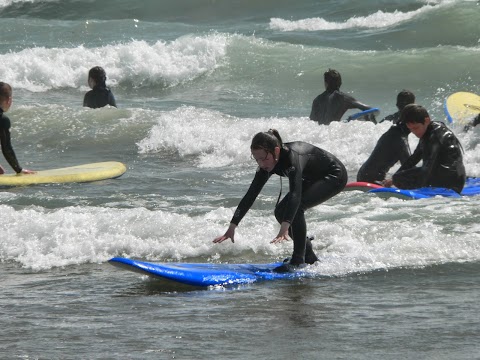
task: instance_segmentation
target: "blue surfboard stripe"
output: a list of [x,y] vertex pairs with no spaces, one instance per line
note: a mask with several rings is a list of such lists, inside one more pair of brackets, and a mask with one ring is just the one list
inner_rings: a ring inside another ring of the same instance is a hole
[[444,107],[444,113],[446,114],[448,122],[451,124],[453,124],[453,119],[450,114],[448,110],[447,103],[448,98],[446,99],[445,99],[443,107]]

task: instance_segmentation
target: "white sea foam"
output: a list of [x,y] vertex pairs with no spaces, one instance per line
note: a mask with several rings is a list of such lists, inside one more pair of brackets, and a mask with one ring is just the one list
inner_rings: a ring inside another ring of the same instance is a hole
[[[4,7],[6,7],[16,3],[33,3],[36,1],[38,2],[38,0],[4,0],[0,0],[0,9]],[[51,1],[55,1],[57,0],[53,0]]]
[[310,31],[333,30],[338,30],[358,28],[386,28],[394,26],[410,20],[418,16],[434,10],[437,6],[426,5],[416,10],[405,12],[396,10],[393,12],[384,12],[380,10],[372,14],[365,16],[354,16],[342,22],[331,21],[323,18],[311,18],[296,20],[289,20],[278,18],[272,18],[269,25],[270,29],[284,31]]
[[18,88],[23,88],[30,91],[41,92],[58,88],[87,88],[87,75],[90,68],[97,65],[105,67],[108,79],[107,83],[111,86],[124,82],[137,87],[148,85],[160,85],[164,87],[174,86],[189,81],[215,69],[222,64],[226,54],[226,49],[229,42],[228,36],[214,34],[205,36],[184,36],[170,42],[158,41],[152,44],[145,41],[132,41],[124,44],[110,45],[94,48],[88,48],[81,46],[74,48],[50,48],[40,47],[30,48],[15,52],[0,54],[0,61],[10,66],[0,68],[0,78]]
[[[70,207],[48,211],[40,208],[16,210],[9,206],[1,205],[2,221],[0,229],[4,235],[0,247],[3,261],[14,261],[34,270],[85,263],[101,263],[114,256],[138,257],[155,261],[186,261],[190,258],[214,259],[221,262],[224,257],[242,258],[242,254],[258,253],[263,258],[273,261],[291,253],[292,243],[288,241],[277,246],[269,243],[279,229],[270,209],[264,210],[252,209],[238,228],[234,245],[230,241],[220,244],[213,244],[212,240],[224,232],[233,213],[233,208],[218,208],[198,215],[182,214],[173,211],[149,210],[139,207],[132,209]],[[460,213],[470,208],[469,199],[431,199],[406,202],[398,199],[385,200],[359,193],[345,193],[338,196],[337,200],[324,203],[307,212],[310,233],[315,234],[314,247],[322,261],[315,269],[325,275],[342,275],[352,272],[388,269],[404,266],[421,266],[449,262],[478,261],[480,257],[480,234],[474,226],[466,228],[460,225],[448,231],[444,231],[445,220],[454,213]],[[415,223],[411,217],[415,214],[422,218],[421,223]]]
[[[147,136],[137,144],[140,153],[154,153],[166,150],[176,152],[183,156],[193,155],[198,157],[198,167],[215,168],[251,162],[249,148],[252,137],[258,132],[276,128],[281,134],[289,134],[282,140],[286,142],[290,141],[301,140],[315,144],[337,155],[346,165],[350,169],[358,169],[369,155],[381,134],[388,129],[391,124],[386,122],[378,125],[359,121],[348,123],[336,122],[326,126],[320,125],[303,117],[239,118],[206,109],[184,106],[172,111],[163,112],[158,115],[157,124],[153,125]],[[351,136],[345,136],[346,132],[357,135],[353,141]],[[418,140],[411,138],[412,147]]]

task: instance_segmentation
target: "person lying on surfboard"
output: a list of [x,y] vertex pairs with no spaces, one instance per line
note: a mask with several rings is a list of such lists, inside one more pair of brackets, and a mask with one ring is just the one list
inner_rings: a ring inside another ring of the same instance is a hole
[[380,137],[374,149],[369,157],[359,170],[357,174],[357,182],[365,182],[381,184],[382,181],[385,180],[387,172],[399,161],[402,165],[408,159],[411,154],[408,142],[408,136],[411,132],[404,123],[399,121],[401,112],[405,106],[415,102],[415,97],[413,93],[407,90],[402,90],[397,96],[397,100],[396,105],[399,110],[395,113],[387,116],[379,122],[388,121],[392,121],[393,125]]
[[[459,141],[450,129],[448,129],[444,123],[431,121],[429,114],[425,108],[416,104],[409,104],[402,110],[400,122],[405,122],[409,130],[420,139],[420,140],[414,152],[393,176],[392,179],[384,180],[384,186],[390,187],[392,184],[401,189],[412,189],[424,187],[439,187],[451,189],[460,194],[466,182],[466,174],[463,159],[463,149]],[[422,166],[416,168],[416,166],[422,159]]]
[[[350,109],[359,109],[363,111],[373,108],[358,101],[353,97],[340,91],[342,83],[341,74],[336,70],[330,69],[324,73],[324,79],[325,91],[314,99],[310,115],[310,119],[321,124],[327,125],[334,121],[340,121],[345,112]],[[371,120],[375,122],[374,116]],[[370,115],[371,118],[374,115]]]
[[[9,118],[4,113],[10,109],[13,99],[13,92],[12,87],[8,84],[0,81],[0,139],[2,152],[6,160],[16,173],[33,174],[35,171],[24,169],[20,166],[12,146],[10,132],[11,123]],[[5,169],[0,165],[0,175],[5,173]]]
[[84,107],[96,108],[100,108],[108,105],[116,107],[116,102],[113,94],[110,89],[106,85],[106,73],[104,69],[100,66],[96,66],[91,68],[88,75],[88,84],[92,90],[89,91],[85,94],[83,104]]
[[273,174],[289,178],[289,191],[281,201],[277,201],[274,214],[277,220],[281,225],[278,233],[271,243],[278,243],[291,237],[293,241],[293,253],[291,258],[284,261],[282,265],[274,270],[278,272],[290,272],[318,260],[312,248],[311,240],[307,236],[307,230],[304,212],[308,209],[320,204],[342,191],[347,182],[347,172],[342,162],[330,153],[311,144],[299,141],[284,144],[277,130],[271,129],[267,132],[260,132],[253,137],[251,145],[251,154],[258,166],[255,176],[247,192],[240,202],[232,218],[229,226],[225,234],[214,239],[213,243],[220,243],[228,239],[234,242],[235,229],[253,204],[263,187],[271,176]]

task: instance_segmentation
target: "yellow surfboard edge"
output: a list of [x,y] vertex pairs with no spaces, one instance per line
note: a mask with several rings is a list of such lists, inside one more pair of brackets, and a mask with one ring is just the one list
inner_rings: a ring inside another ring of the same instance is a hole
[[8,174],[0,175],[0,186],[22,186],[38,184],[70,183],[75,182],[89,182],[110,179],[118,177],[124,174],[127,168],[123,163],[115,161],[102,162],[92,163],[62,168],[38,171],[34,174]]
[[480,96],[476,94],[468,92],[457,92],[447,97],[445,101],[444,107],[444,111],[447,117],[448,122],[452,124],[457,124],[466,125],[476,117],[480,112]]

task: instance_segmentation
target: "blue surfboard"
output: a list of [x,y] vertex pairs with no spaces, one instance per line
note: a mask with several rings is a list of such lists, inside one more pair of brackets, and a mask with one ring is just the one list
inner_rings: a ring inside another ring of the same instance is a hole
[[262,264],[226,264],[204,263],[154,263],[120,257],[115,257],[109,260],[109,264],[131,271],[136,272],[153,277],[188,285],[200,287],[217,286],[217,285],[224,286],[253,283],[259,281],[302,278],[311,275],[308,270],[302,269],[295,272],[287,273],[281,273],[275,272],[272,270],[283,263],[281,262]]
[[474,177],[468,177],[466,180],[465,186],[460,195],[452,189],[443,188],[429,187],[408,190],[393,188],[386,188],[384,187],[370,190],[368,193],[373,193],[384,198],[394,197],[404,199],[420,199],[431,198],[436,196],[451,197],[459,198],[463,196],[473,196],[480,195],[480,178]]
[[381,109],[377,108],[372,108],[367,110],[366,110],[350,115],[347,119],[347,121],[349,121],[362,118],[367,121],[371,121],[376,123],[376,121],[375,116],[379,114]]

